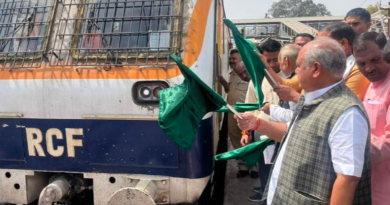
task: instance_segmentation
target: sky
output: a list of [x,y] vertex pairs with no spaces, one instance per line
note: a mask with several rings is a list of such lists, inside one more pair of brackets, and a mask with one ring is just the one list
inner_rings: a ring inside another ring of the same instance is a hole
[[[270,9],[273,2],[278,2],[278,0],[224,0],[225,7],[227,18],[232,19],[253,19],[264,18],[266,12]],[[364,8],[372,4],[375,4],[379,2],[379,0],[312,0],[316,3],[321,3],[326,6],[333,16],[343,16],[350,10],[357,7],[362,7]],[[382,4],[388,4],[389,1],[382,0]]]

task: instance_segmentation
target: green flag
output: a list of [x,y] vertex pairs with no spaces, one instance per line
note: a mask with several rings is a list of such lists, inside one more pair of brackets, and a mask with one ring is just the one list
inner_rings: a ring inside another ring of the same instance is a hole
[[267,146],[274,144],[275,142],[269,139],[265,139],[258,142],[255,142],[248,145],[244,147],[224,153],[215,156],[215,161],[222,160],[236,159],[240,159],[243,161],[249,166],[253,166],[259,161],[262,156],[263,158],[263,153]]
[[[235,43],[240,54],[242,60],[247,70],[247,71],[251,78],[258,98],[258,103],[254,104],[241,103],[233,106],[237,111],[242,112],[254,110],[261,108],[263,105],[263,100],[264,98],[261,89],[263,79],[266,74],[264,70],[266,66],[255,52],[255,50],[258,51],[255,45],[250,41],[246,39],[242,36],[240,32],[234,24],[234,23],[227,19],[224,19],[224,23],[229,27],[232,32]],[[218,111],[221,112],[228,112],[229,110],[225,107]]]
[[[238,112],[243,112],[255,110],[259,109],[260,107],[258,103],[248,103],[236,102],[238,103],[234,106],[231,106]],[[228,108],[224,107],[217,111],[220,112],[231,112]]]
[[160,100],[159,124],[163,131],[178,145],[189,151],[191,150],[193,142],[194,142],[199,125],[203,117],[209,112],[215,111],[227,104],[225,100],[207,85],[185,65],[181,63],[181,59],[177,56],[171,54],[171,57],[178,65],[185,79],[181,85],[165,89],[159,92]]

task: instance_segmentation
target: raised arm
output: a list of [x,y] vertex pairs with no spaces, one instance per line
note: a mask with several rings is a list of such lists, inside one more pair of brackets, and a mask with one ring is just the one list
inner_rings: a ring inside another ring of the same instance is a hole
[[278,123],[260,119],[260,118],[256,117],[251,113],[245,113],[240,116],[244,119],[242,120],[237,119],[238,124],[241,130],[254,130],[263,134],[267,136],[273,140],[279,142],[281,142],[284,136],[287,131],[287,124],[285,123]]
[[224,78],[222,75],[218,75],[218,79],[225,91],[227,94],[229,91],[229,84]]
[[[259,56],[266,66],[269,73],[275,80],[279,85],[284,85],[288,86],[292,88],[297,92],[300,93],[302,90],[298,79],[297,76],[294,77],[290,79],[283,79],[275,73],[275,72],[267,63],[266,58],[262,55],[260,53],[256,52],[257,55]],[[273,84],[269,77],[267,75],[266,77],[268,81],[269,81],[272,86]]]

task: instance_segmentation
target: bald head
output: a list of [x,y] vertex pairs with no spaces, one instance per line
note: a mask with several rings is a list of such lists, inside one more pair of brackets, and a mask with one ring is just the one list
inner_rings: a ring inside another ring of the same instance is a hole
[[340,44],[336,41],[330,38],[324,37],[311,42],[304,46],[300,52],[298,57],[296,73],[302,88],[307,92],[311,92],[317,90],[330,86],[336,83],[341,81],[346,67],[346,57],[344,52]]
[[248,73],[247,72],[247,71],[243,62],[242,61],[240,62],[236,65],[235,71],[242,80],[248,82],[250,81],[250,77]]
[[328,37],[324,37],[308,43],[302,50],[301,53],[302,55],[304,52],[304,60],[306,63],[306,67],[312,66],[315,62],[319,63],[333,75],[336,77],[342,77],[345,71],[346,67],[346,58],[344,50],[338,42]]
[[237,72],[239,72],[246,69],[244,63],[241,61],[237,63],[235,70]]
[[281,49],[278,59],[280,64],[280,68],[282,71],[286,76],[290,76],[294,71],[296,67],[296,63],[298,56],[299,53],[301,49],[301,47],[297,45],[293,44],[288,44]]
[[298,55],[301,49],[301,46],[293,44],[288,44],[282,48],[280,52],[280,56],[281,58],[285,58],[286,57],[291,59],[292,60],[296,61],[298,57]]

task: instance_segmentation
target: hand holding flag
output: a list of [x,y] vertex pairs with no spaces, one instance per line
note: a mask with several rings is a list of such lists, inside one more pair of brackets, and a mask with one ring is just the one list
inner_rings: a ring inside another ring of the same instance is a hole
[[181,85],[165,89],[159,92],[160,100],[159,124],[162,129],[174,142],[188,151],[191,150],[193,142],[194,142],[199,125],[202,119],[208,112],[212,112],[218,110],[223,106],[227,106],[227,102],[206,84],[194,73],[185,65],[183,64],[178,56],[172,55],[170,56],[178,65],[185,79]]

